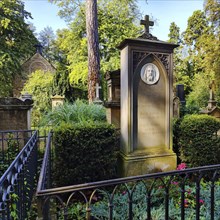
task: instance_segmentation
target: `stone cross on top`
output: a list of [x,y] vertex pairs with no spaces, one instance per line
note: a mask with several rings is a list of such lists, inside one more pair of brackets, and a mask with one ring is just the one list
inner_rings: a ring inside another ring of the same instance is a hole
[[145,15],[145,20],[141,20],[140,23],[142,25],[144,25],[145,30],[145,34],[149,34],[149,27],[154,25],[154,22],[149,20],[149,15]]
[[101,88],[101,86],[99,86],[99,83],[96,83],[96,99],[99,99],[99,91]]

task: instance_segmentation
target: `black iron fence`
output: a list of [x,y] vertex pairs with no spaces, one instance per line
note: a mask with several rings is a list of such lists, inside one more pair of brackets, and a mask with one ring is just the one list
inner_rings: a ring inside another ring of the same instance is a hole
[[46,220],[53,219],[61,220],[78,219],[84,219],[89,220],[96,219],[122,220],[127,219],[132,220],[179,220],[190,219],[195,220],[220,219],[220,165],[216,165],[159,173],[123,178],[83,184],[65,187],[51,188],[50,179],[51,166],[50,162],[51,152],[51,133],[48,140],[37,190],[38,204],[38,218]]
[[32,130],[12,130],[8,131],[0,131],[0,176],[4,175],[3,174],[15,158],[20,151],[25,145],[29,139],[32,135],[34,131]]
[[[19,143],[19,151],[12,163],[10,165],[1,177],[0,180],[0,220],[12,220],[16,219],[23,220],[28,219],[28,213],[31,203],[32,198],[34,191],[34,180],[36,172],[37,166],[37,151],[38,135],[37,131],[12,131],[8,132],[1,132],[1,141],[2,157],[5,158],[5,152],[9,146],[8,144],[7,137],[11,140],[17,144]],[[24,147],[20,151],[20,147],[20,146]],[[6,133],[13,134],[8,136]]]

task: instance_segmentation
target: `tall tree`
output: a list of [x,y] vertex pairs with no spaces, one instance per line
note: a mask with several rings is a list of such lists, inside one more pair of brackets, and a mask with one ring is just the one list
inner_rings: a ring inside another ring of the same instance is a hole
[[192,76],[192,68],[191,64],[189,60],[185,54],[186,48],[184,48],[182,36],[180,32],[180,29],[175,22],[172,22],[170,25],[169,31],[170,31],[168,35],[169,39],[168,42],[172,43],[179,44],[179,47],[175,48],[174,51],[174,83],[175,87],[177,84],[183,84],[184,86],[185,91],[186,95],[190,93],[191,92]]
[[[181,44],[182,50],[185,51],[184,55],[181,60],[176,63],[176,73],[178,82],[182,82],[186,85],[187,89],[187,104],[191,109],[191,107],[202,108],[206,107],[209,97],[209,86],[212,80],[215,80],[216,84],[217,91],[218,97],[217,95],[218,101],[220,96],[220,79],[219,75],[220,67],[220,36],[219,32],[220,12],[220,4],[218,0],[205,0],[204,11],[198,10],[193,12],[192,16],[189,17],[186,30],[182,34],[183,38]],[[176,37],[173,33],[169,36]]]
[[56,49],[54,43],[56,36],[54,33],[53,29],[51,27],[47,26],[38,34],[38,39],[43,48],[43,54],[50,62],[54,62],[56,55]]
[[[97,0],[86,0],[86,28],[87,32],[88,52],[88,99],[90,103],[95,99],[95,86],[98,81],[99,77],[100,65],[99,46],[98,37],[98,31],[97,10]],[[68,0],[69,1],[52,0],[52,2],[58,3],[58,5],[65,8],[64,12],[71,10],[75,10],[78,5],[80,1],[72,0],[74,1]],[[67,16],[70,16],[69,12]]]
[[[216,83],[216,88],[219,88],[220,88],[220,39],[220,1],[218,0],[206,0],[205,9],[205,13],[211,27],[211,31],[210,36],[207,40],[206,49],[206,60],[205,64],[208,72],[213,72]],[[218,94],[219,100],[220,102],[220,89],[216,91]]]
[[24,4],[19,0],[5,0],[0,2],[0,96],[12,96],[12,85],[13,79],[16,74],[21,74],[21,63],[26,59],[32,54],[34,50],[33,46],[37,43],[37,39],[35,37],[33,33],[29,28],[29,26],[24,19],[31,18],[31,14],[24,10]]
[[98,29],[97,8],[97,0],[86,0],[86,23],[88,50],[88,99],[90,103],[95,99],[95,89],[96,83],[99,83],[100,67],[99,45],[98,33]]
[[[71,25],[71,29],[78,29],[72,34],[67,30],[64,31],[68,39],[74,39],[78,41],[76,52],[74,54],[78,53],[77,62],[70,61],[71,76],[72,81],[77,82],[85,82],[84,72],[85,74],[85,65],[86,65],[93,70],[87,70],[89,94],[90,101],[95,97],[94,88],[95,84],[99,78],[99,57],[101,57],[101,66],[104,60],[107,69],[107,59],[105,60],[107,54],[108,54],[111,66],[110,67],[118,67],[119,61],[113,56],[111,56],[112,52],[116,54],[115,50],[112,46],[116,46],[116,43],[125,36],[134,36],[134,33],[137,29],[137,27],[133,28],[129,28],[134,20],[134,14],[137,15],[137,7],[134,0],[110,1],[98,0],[98,20],[99,36],[96,28],[97,22],[95,21],[97,16],[97,4],[96,0],[87,0],[85,5],[85,1],[67,0],[65,1],[55,0],[50,1],[57,3],[62,9],[60,13],[62,17],[65,17],[69,21],[73,19],[72,14],[74,11],[74,18],[73,23],[77,26]],[[84,49],[86,44],[85,37],[87,37],[87,45],[88,45],[86,55]],[[87,30],[86,35],[82,24],[86,24]],[[79,45],[84,48],[79,52]],[[119,38],[109,39],[115,35]],[[101,23],[103,24],[103,18],[106,23],[100,27]],[[90,24],[89,24],[91,17],[94,21]],[[88,56],[88,63],[84,58]],[[63,47],[65,43],[61,42],[62,46]],[[123,26],[129,24],[129,27]],[[118,35],[122,32],[122,36]],[[87,11],[85,13],[85,6]],[[117,32],[116,35],[113,31]],[[78,75],[82,72],[81,76]],[[84,19],[86,16],[86,22]],[[93,51],[91,54],[91,48]],[[105,51],[105,53],[101,54]]]
[[180,34],[180,28],[177,26],[175,22],[172,22],[170,25],[169,32],[168,36],[169,38],[168,42],[172,43],[177,44],[181,43]]

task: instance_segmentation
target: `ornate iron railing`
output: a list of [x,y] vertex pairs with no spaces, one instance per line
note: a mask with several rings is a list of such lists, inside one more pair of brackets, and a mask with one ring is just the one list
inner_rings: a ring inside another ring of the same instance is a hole
[[0,131],[0,176],[4,175],[3,174],[15,158],[20,151],[25,145],[29,139],[32,135],[34,131],[32,130],[12,130],[8,131]]
[[37,151],[38,135],[37,131],[31,131],[32,136],[26,135],[25,132],[23,134],[25,138],[25,145],[8,168],[0,179],[0,220],[9,220],[16,219],[23,220],[28,219],[28,213],[31,203],[32,198],[34,191],[34,180],[37,168]]
[[88,220],[97,219],[122,220],[126,219],[133,220],[145,219],[150,220],[166,220],[191,219],[195,220],[204,219],[220,219],[220,184],[219,180],[220,174],[220,165],[216,165],[159,173],[149,174],[124,178],[115,179],[91,183],[55,188],[50,188],[49,180],[50,170],[50,151],[51,147],[50,142],[51,134],[48,139],[46,153],[45,151],[44,159],[37,190],[38,203],[38,217],[45,220],[52,219],[64,220],[75,219],[84,219]]

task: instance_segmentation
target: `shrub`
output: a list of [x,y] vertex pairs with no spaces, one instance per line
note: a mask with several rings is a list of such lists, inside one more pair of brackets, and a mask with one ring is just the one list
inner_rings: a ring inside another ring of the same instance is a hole
[[213,117],[206,115],[186,115],[183,119],[180,125],[180,138],[179,142],[182,162],[186,162],[188,164],[192,167],[194,167],[220,163],[220,137],[216,134],[220,128],[220,121]]
[[31,94],[34,101],[34,105],[32,111],[32,126],[36,126],[39,122],[41,117],[47,112],[51,109],[51,103],[52,89],[53,77],[54,77],[53,73],[49,72],[45,72],[41,70],[37,70],[31,74],[25,84],[23,89],[21,93],[23,94],[27,93]]
[[69,124],[63,124],[57,128],[54,132],[55,158],[54,165],[54,181],[57,186],[63,186],[82,183],[114,178],[116,177],[116,167],[117,155],[119,148],[119,135],[114,127],[106,123],[97,123],[93,122],[91,123],[87,123],[71,125]]
[[181,132],[180,127],[180,123],[181,125],[182,118],[177,118],[179,119],[174,118],[173,121],[173,151],[176,153],[177,157],[177,164],[180,164],[181,163],[180,154],[180,148],[179,141]]
[[58,126],[62,123],[85,123],[97,121],[105,121],[106,119],[106,115],[104,107],[100,105],[94,104],[87,104],[87,102],[82,100],[77,100],[72,104],[68,103],[64,103],[64,105],[60,105],[56,107],[53,111],[51,111],[46,115],[43,118],[40,124],[44,126],[49,124],[53,126]]
[[[128,219],[129,207],[129,202],[132,197],[133,219],[147,219],[147,196],[149,192],[149,188],[142,183],[144,182],[140,182],[136,185],[132,184],[127,184],[126,187],[121,186],[116,189],[114,193],[105,191],[99,191],[98,201],[94,201],[91,205],[91,214],[94,219],[109,219],[109,206],[112,205],[113,211],[113,219]],[[165,208],[166,207],[165,194],[166,187],[157,187],[155,184],[151,192],[151,201],[150,205],[151,209],[151,220],[164,220],[166,211]],[[181,220],[181,184],[171,183],[169,190],[169,219]],[[194,183],[189,182],[189,183],[185,185],[185,194],[184,205],[185,219],[191,220],[196,218],[196,189]],[[210,196],[210,188],[211,182],[205,182],[201,179],[200,192],[200,220],[211,219],[210,212],[211,199]],[[68,213],[69,213],[68,217],[73,217],[70,219],[85,219],[86,211],[85,203],[77,202],[70,207],[69,208]],[[214,219],[220,219],[220,182],[216,182],[215,193],[215,200],[214,198],[215,206]]]

